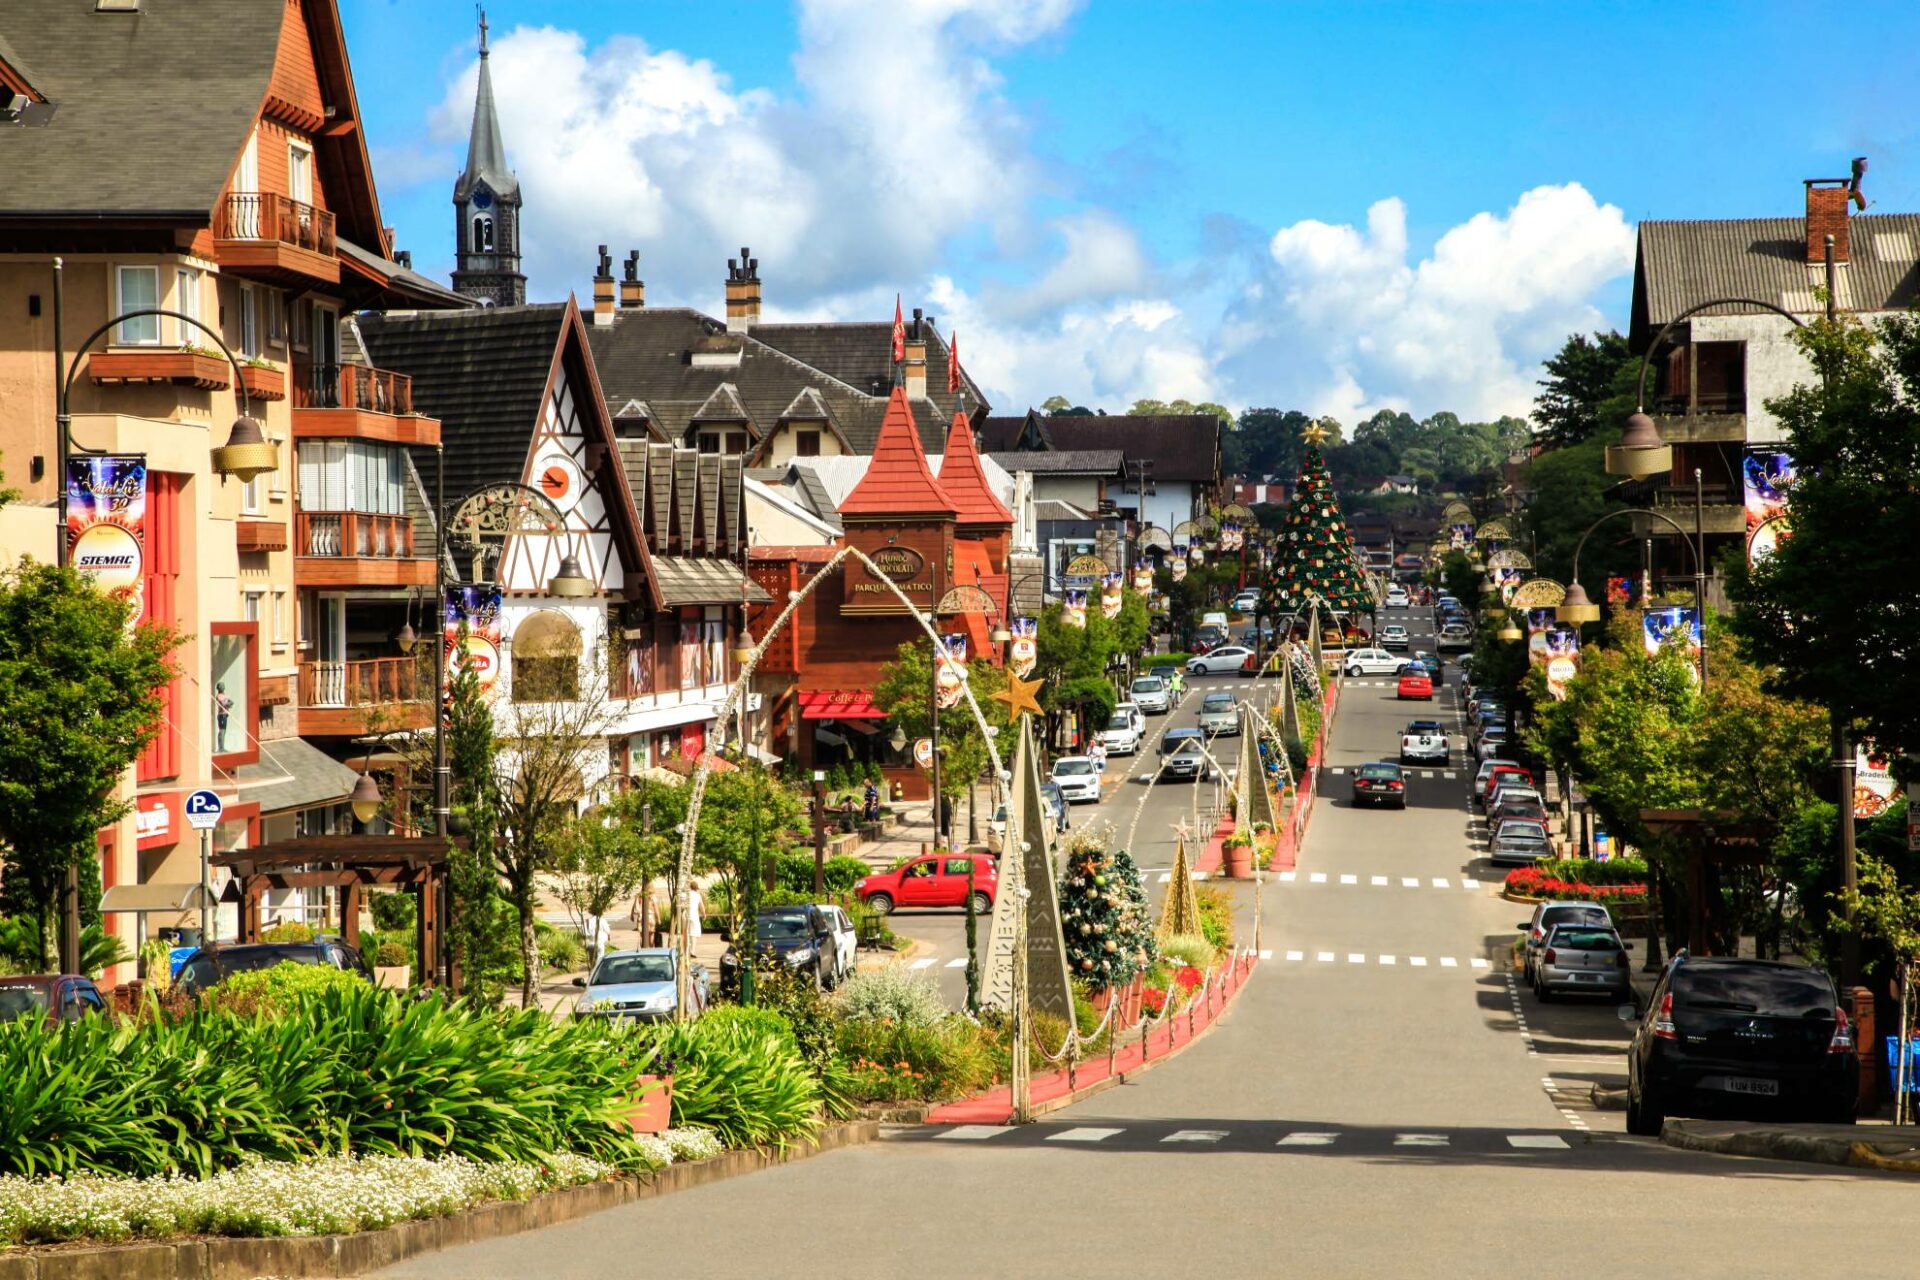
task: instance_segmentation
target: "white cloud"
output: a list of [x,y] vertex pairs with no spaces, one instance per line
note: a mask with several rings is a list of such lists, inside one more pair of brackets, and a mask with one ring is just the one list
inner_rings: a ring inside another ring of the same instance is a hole
[[1532,403],[1539,364],[1571,331],[1603,326],[1607,321],[1588,301],[1599,287],[1632,267],[1634,234],[1617,207],[1599,204],[1579,183],[1531,188],[1504,214],[1482,212],[1443,233],[1425,259],[1410,262],[1405,205],[1397,198],[1382,199],[1369,208],[1366,229],[1307,220],[1276,231],[1263,264],[1227,317],[1220,344],[1223,371],[1250,397],[1353,420],[1384,407],[1424,413],[1447,407],[1467,418],[1526,412]]

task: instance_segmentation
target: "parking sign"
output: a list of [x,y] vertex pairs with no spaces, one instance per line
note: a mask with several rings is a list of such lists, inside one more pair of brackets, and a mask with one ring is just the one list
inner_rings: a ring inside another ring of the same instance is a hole
[[223,802],[213,790],[202,789],[193,792],[185,798],[184,811],[189,826],[196,830],[211,830],[217,826],[223,811]]

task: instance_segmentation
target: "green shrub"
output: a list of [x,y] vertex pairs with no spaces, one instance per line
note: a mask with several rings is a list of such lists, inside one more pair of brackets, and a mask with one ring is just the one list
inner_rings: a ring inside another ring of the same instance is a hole
[[1641,859],[1630,857],[1620,857],[1601,861],[1579,858],[1570,858],[1546,860],[1533,864],[1545,877],[1575,883],[1594,885],[1627,884],[1641,884],[1647,881],[1649,873],[1647,864]]
[[850,1066],[857,1096],[867,1101],[941,1100],[967,1095],[988,1087],[1004,1072],[1005,1051],[985,1028],[963,1017],[952,1016],[933,1026],[913,1026],[882,1021],[843,1021],[839,1028],[840,1051]]
[[1171,966],[1190,965],[1204,972],[1214,963],[1215,947],[1207,938],[1193,935],[1175,935],[1164,940],[1160,945],[1160,957]]
[[791,1040],[741,1022],[703,1018],[693,1022],[664,1024],[646,1030],[662,1067],[670,1066],[674,1081],[672,1108],[674,1125],[696,1125],[712,1129],[728,1146],[785,1145],[811,1130],[820,1096],[815,1076]]
[[370,910],[378,929],[385,931],[412,931],[416,925],[417,914],[414,896],[403,892],[382,892],[369,895]]
[[536,929],[536,943],[543,968],[551,973],[563,973],[585,968],[586,950],[583,941],[570,931],[549,927],[544,930]]
[[790,966],[781,964],[759,969],[756,986],[757,1007],[778,1013],[820,1088],[822,1105],[830,1116],[842,1118],[854,1110],[846,1068],[836,1048],[834,1008],[812,979],[799,974]]
[[313,930],[302,922],[284,922],[261,930],[260,941],[266,943],[299,943],[313,941]]
[[400,942],[390,940],[381,942],[375,952],[375,964],[381,967],[395,967],[406,966],[411,963],[411,954],[409,948]]
[[837,996],[838,1013],[843,1020],[888,1020],[912,1027],[930,1027],[942,1021],[950,1013],[931,975],[913,971],[901,963],[853,974]]
[[328,965],[284,962],[270,968],[239,973],[225,979],[207,993],[207,998],[217,1005],[245,1013],[281,1013],[291,1010],[298,1001],[319,996],[331,990],[364,985],[365,980],[360,975]]
[[[792,852],[781,855],[777,867],[777,884],[781,889],[804,895],[812,895],[814,879],[814,859],[811,850],[804,852]],[[827,894],[843,894],[851,891],[858,881],[870,873],[868,865],[859,858],[842,855],[826,859],[822,865],[823,881]]]
[[1203,936],[1216,952],[1222,954],[1230,952],[1233,941],[1233,911],[1232,898],[1225,892],[1210,885],[1196,886],[1196,898],[1199,909]]
[[710,1030],[716,1026],[739,1025],[757,1033],[782,1037],[797,1045],[791,1024],[776,1010],[760,1006],[745,1006],[734,1004],[721,1004],[714,1007],[702,1016],[701,1021]]

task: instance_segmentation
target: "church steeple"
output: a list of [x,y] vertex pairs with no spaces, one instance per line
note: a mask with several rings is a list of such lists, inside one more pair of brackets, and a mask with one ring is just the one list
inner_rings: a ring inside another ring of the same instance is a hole
[[456,209],[456,268],[451,279],[455,291],[494,305],[520,305],[526,301],[525,278],[521,271],[520,234],[521,197],[518,183],[508,165],[493,95],[485,10],[479,16],[479,66],[476,99],[466,167],[456,183],[452,199]]

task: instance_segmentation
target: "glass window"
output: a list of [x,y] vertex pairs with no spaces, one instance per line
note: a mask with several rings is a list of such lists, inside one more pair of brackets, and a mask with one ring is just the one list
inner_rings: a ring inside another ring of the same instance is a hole
[[674,977],[672,959],[669,955],[616,955],[608,957],[597,966],[590,979],[590,985],[609,985],[643,983],[662,983],[672,981]]
[[241,354],[248,357],[258,356],[261,350],[259,316],[258,293],[249,286],[241,286],[239,293],[239,345]]
[[[156,308],[158,304],[158,268],[153,266],[122,266],[117,269],[117,313]],[[159,317],[145,316],[123,322],[118,326],[114,342],[127,345],[156,345],[159,341]]]
[[799,430],[795,436],[795,452],[797,456],[808,457],[820,456],[821,434],[818,430]]
[[1836,1004],[1834,991],[1824,975],[1812,969],[1760,967],[1690,967],[1683,964],[1675,973],[1671,991],[1680,1007],[1717,1009],[1779,1017],[1832,1016]]
[[287,624],[287,608],[288,602],[287,591],[277,589],[273,594],[273,602],[268,621],[268,635],[270,643],[276,647],[284,647],[288,633]]
[[[173,309],[185,316],[198,320],[201,316],[200,296],[201,290],[201,272],[196,269],[183,267],[176,269],[174,290]],[[182,346],[190,344],[205,345],[206,336],[194,326],[183,321],[175,321],[179,341]]]
[[302,143],[289,141],[289,193],[295,200],[311,204],[313,199],[313,154],[311,148]]
[[936,864],[932,859],[911,864],[905,872],[905,878],[912,879],[919,879],[930,878],[935,874]]
[[971,871],[973,864],[971,859],[965,858],[948,859],[944,866],[944,874],[962,877],[966,877]]
[[[247,739],[246,715],[249,673],[247,669],[248,637],[244,635],[218,634],[212,637],[212,678],[214,686],[209,706],[214,754],[224,754],[245,751]],[[258,599],[250,594],[248,600]]]
[[405,513],[406,471],[401,447],[374,442],[333,440],[300,442],[297,451],[298,480],[301,505],[309,511],[350,511],[396,515]]
[[243,620],[259,623],[261,619],[262,593],[257,591],[249,591],[243,594]]
[[1057,776],[1080,776],[1095,772],[1091,761],[1083,758],[1071,758],[1057,762],[1052,771]]
[[44,1015],[48,1007],[48,997],[46,991],[39,986],[17,985],[0,985],[0,1023],[25,1016]]

